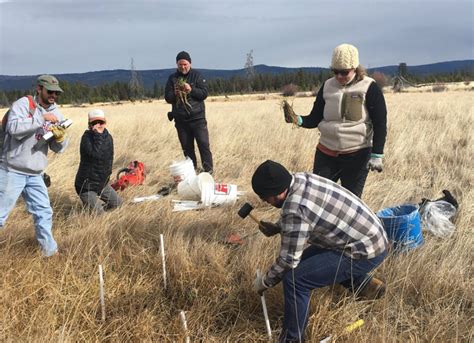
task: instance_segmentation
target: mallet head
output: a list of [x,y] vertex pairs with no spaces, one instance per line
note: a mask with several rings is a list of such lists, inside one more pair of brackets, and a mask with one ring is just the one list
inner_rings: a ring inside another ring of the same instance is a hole
[[238,212],[238,215],[242,218],[246,218],[250,213],[253,209],[253,206],[251,204],[247,203],[245,203],[240,209]]

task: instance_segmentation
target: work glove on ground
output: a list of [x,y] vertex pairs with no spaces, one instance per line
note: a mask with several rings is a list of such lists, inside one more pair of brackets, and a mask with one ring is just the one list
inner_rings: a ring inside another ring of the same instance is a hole
[[60,126],[54,126],[51,128],[51,132],[53,133],[54,138],[57,143],[62,143],[64,140],[66,136],[66,129]]
[[263,295],[264,291],[266,291],[269,287],[265,284],[263,275],[257,275],[254,281],[254,290],[261,296]]
[[268,222],[264,221],[260,221],[259,229],[266,237],[270,237],[280,233],[281,231],[281,227],[275,224]]
[[382,154],[378,154],[372,153],[370,156],[370,158],[367,164],[367,169],[371,171],[375,171],[382,172],[383,168],[383,162],[382,160],[383,156]]

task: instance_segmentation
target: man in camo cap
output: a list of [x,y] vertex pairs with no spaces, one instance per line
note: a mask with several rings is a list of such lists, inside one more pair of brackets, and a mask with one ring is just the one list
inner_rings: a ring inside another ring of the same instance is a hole
[[[52,235],[52,210],[46,186],[42,175],[48,164],[47,155],[49,149],[57,153],[64,151],[68,143],[64,130],[59,126],[53,126],[64,119],[56,104],[57,99],[63,91],[60,87],[57,79],[51,75],[42,75],[37,78],[36,96],[25,96],[15,101],[5,117],[3,125],[4,137],[0,161],[0,229],[4,226],[9,215],[21,193],[28,210],[33,216],[37,241],[39,242],[43,256],[53,256],[57,251],[57,244]],[[49,130],[53,133],[54,139],[44,144],[37,144]]]

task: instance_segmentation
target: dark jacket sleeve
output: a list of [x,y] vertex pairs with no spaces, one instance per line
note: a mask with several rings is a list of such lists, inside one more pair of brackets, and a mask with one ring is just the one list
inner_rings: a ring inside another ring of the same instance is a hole
[[387,110],[385,101],[382,90],[380,88],[374,81],[369,87],[366,97],[366,104],[369,116],[372,122],[374,131],[372,153],[383,154],[386,139],[387,131]]
[[207,98],[208,94],[208,89],[206,80],[203,77],[201,73],[196,72],[197,74],[195,83],[190,93],[190,96],[199,101],[203,101]]
[[170,75],[165,86],[165,98],[166,102],[172,104],[176,102],[176,96],[174,90],[173,73],[173,75]]
[[301,116],[302,120],[302,127],[307,128],[316,128],[322,120],[323,118],[324,109],[325,105],[325,101],[323,97],[323,93],[324,83],[318,92],[317,96],[312,109],[309,115],[305,116]]
[[80,151],[81,156],[86,156],[91,157],[95,159],[100,159],[103,154],[103,144],[104,140],[102,139],[101,135],[91,133],[90,135],[86,134],[83,135],[81,140]]

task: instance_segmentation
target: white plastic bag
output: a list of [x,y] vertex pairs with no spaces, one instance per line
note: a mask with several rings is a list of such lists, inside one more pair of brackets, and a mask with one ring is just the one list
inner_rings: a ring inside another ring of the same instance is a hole
[[454,232],[455,226],[450,220],[456,213],[456,209],[453,205],[448,202],[441,200],[436,201],[429,201],[420,208],[421,219],[422,229],[431,233],[438,237],[448,237]]

